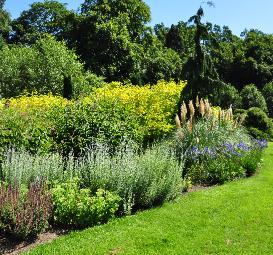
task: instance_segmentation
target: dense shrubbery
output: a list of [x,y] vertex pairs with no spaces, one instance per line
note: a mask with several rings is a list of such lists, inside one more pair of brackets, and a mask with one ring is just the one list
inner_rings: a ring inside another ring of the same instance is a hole
[[176,197],[182,189],[182,183],[181,176],[183,169],[183,161],[179,164],[166,144],[148,149],[139,155],[134,149],[129,147],[118,153],[113,157],[106,153],[103,147],[98,149],[90,154],[80,167],[82,177],[84,181],[85,185],[95,190],[101,188],[116,192],[123,200],[123,209],[124,213],[129,213],[133,210],[149,207],[172,199]]
[[148,85],[143,87],[127,86],[123,86],[119,83],[113,83],[105,87],[97,89],[90,96],[82,98],[76,101],[68,101],[59,97],[47,96],[25,96],[14,99],[2,100],[0,113],[2,117],[0,121],[0,127],[1,147],[10,146],[23,147],[32,152],[46,152],[57,151],[63,154],[67,155],[71,152],[79,156],[94,139],[99,139],[113,147],[117,146],[125,137],[141,144],[151,142],[171,133],[174,129],[173,122],[173,117],[175,114],[175,108],[179,99],[179,93],[185,84],[176,85],[174,82],[168,83],[162,81],[150,88]]
[[136,146],[128,145],[123,145],[113,156],[106,146],[101,146],[97,144],[95,148],[90,149],[89,153],[83,158],[76,160],[72,157],[64,159],[59,154],[54,154],[41,156],[33,155],[23,151],[10,151],[3,160],[2,167],[2,178],[11,184],[15,180],[22,185],[28,186],[33,181],[47,180],[50,184],[68,182],[74,178],[78,178],[80,185],[90,190],[93,195],[99,189],[104,189],[116,193],[122,198],[120,212],[127,214],[134,210],[153,206],[176,197],[183,188],[181,177],[183,166],[183,162],[180,164],[176,161],[174,155],[166,145],[159,145],[142,153],[139,153]]
[[[234,119],[231,107],[225,111],[218,107],[212,107],[207,100],[196,100],[195,104],[191,101],[188,107],[183,103],[180,117],[176,116],[177,131],[175,143],[170,135],[174,130],[173,118],[183,84],[159,82],[157,85],[140,87],[122,86],[118,83],[95,89],[91,95],[72,102],[56,96],[23,96],[19,98],[1,101],[1,123],[2,148],[11,147],[8,151],[2,151],[0,179],[9,185],[8,189],[3,186],[0,198],[4,201],[0,210],[0,229],[15,236],[24,237],[35,236],[45,229],[49,223],[63,227],[82,228],[106,222],[117,214],[121,215],[157,205],[175,198],[185,189],[189,183],[205,185],[217,184],[245,176],[252,175],[256,170],[261,157],[261,150],[266,146],[265,142],[253,141],[239,121]],[[32,212],[34,218],[30,221],[25,215],[34,205],[36,200],[44,201],[43,205],[38,204]],[[40,189],[33,195],[33,188],[38,183],[47,184]],[[251,120],[260,126],[264,124],[263,119]],[[8,192],[19,194],[14,201]],[[157,140],[162,140],[168,135],[167,142],[153,143]],[[20,216],[12,217],[22,208],[23,212]],[[246,114],[248,119],[248,113],[256,109],[252,107]]]
[[[260,160],[260,154],[261,148],[254,143],[238,122],[233,119],[232,109],[223,112],[221,109],[216,110],[212,108],[207,100],[197,100],[195,107],[192,101],[189,104],[189,108],[184,103],[181,108],[181,116],[176,118],[178,128],[177,135],[177,142],[176,149],[179,155],[183,154],[186,161],[186,168],[184,171],[185,178],[189,178],[193,183],[210,184],[222,183],[254,172]],[[189,119],[186,118],[189,113]]]
[[260,139],[265,139],[269,140],[272,139],[273,135],[273,125],[272,121],[262,109],[255,107],[251,108],[247,110],[243,109],[237,109],[235,112],[235,116],[240,119],[242,123],[245,127],[250,135],[255,138]]
[[[21,238],[34,237],[46,229],[49,224],[71,228],[83,228],[106,222],[116,215],[129,214],[137,210],[147,208],[175,198],[191,183],[205,185],[218,184],[255,173],[261,158],[261,152],[267,142],[253,140],[249,134],[257,138],[270,138],[273,134],[272,122],[267,116],[268,109],[272,118],[273,96],[272,83],[265,86],[262,94],[258,89],[271,80],[273,74],[270,43],[273,37],[254,30],[245,32],[245,38],[236,38],[229,29],[202,23],[203,10],[200,6],[196,14],[187,23],[183,22],[168,28],[161,24],[155,27],[155,36],[147,24],[151,19],[149,8],[142,0],[120,1],[84,1],[78,13],[68,11],[64,4],[54,1],[35,3],[16,20],[11,21],[7,12],[3,10],[5,0],[0,5],[3,20],[0,25],[0,97],[4,98],[0,102],[0,232]],[[198,95],[212,99],[214,104],[229,109],[224,111],[219,107],[212,107],[207,100],[190,101],[188,107],[183,103],[176,120],[177,127],[176,140],[171,136],[175,132],[174,121],[178,103],[186,98],[190,99]],[[104,79],[108,81],[129,81],[140,86],[125,85],[119,82],[105,83]],[[234,120],[232,107],[238,109],[237,114],[244,117]],[[147,81],[157,85],[141,86]],[[183,90],[185,84],[182,79],[188,79],[188,86]],[[243,120],[247,130],[240,125]]]
[[259,108],[255,107],[251,107],[247,112],[246,118],[245,119],[244,124],[248,129],[249,130],[251,135],[257,138],[262,138],[271,139],[269,138],[273,136],[273,127],[272,123],[270,119],[264,111]]
[[40,93],[51,93],[61,95],[63,90],[63,82],[64,76],[71,76],[74,84],[74,90],[75,96],[79,96],[80,94],[92,89],[91,87],[99,86],[98,83],[102,83],[101,79],[89,73],[85,73],[82,63],[80,63],[77,56],[73,51],[67,49],[65,43],[55,41],[55,39],[51,37],[46,37],[36,42],[33,47],[17,46],[5,46],[0,52],[0,95],[5,98],[9,97],[18,96],[25,91],[30,92],[36,91]]
[[218,100],[217,104],[224,108],[229,108],[232,104],[232,107],[236,109],[241,107],[242,102],[242,98],[241,98],[239,93],[237,89],[233,86],[228,84],[224,84],[226,85],[222,86],[218,94],[218,97],[216,101]]
[[199,149],[199,146],[192,147],[190,151],[191,163],[189,166],[186,177],[193,181],[194,183],[205,184],[219,184],[238,178],[245,176],[249,176],[255,173],[256,170],[261,159],[261,153],[262,149],[266,146],[266,142],[260,141],[252,141],[247,143],[241,141],[239,144],[225,143],[220,146],[216,147],[207,147]]

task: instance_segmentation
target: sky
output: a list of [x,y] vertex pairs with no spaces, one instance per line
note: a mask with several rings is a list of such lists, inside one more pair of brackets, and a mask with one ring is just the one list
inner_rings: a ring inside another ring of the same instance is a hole
[[[215,8],[211,8],[205,5],[203,5],[205,13],[204,22],[208,21],[214,24],[222,25],[227,25],[235,34],[239,35],[245,29],[249,29],[253,28],[258,29],[264,32],[273,34],[273,17],[272,13],[273,9],[273,0],[214,0]],[[194,14],[195,14],[202,1],[200,0],[144,0],[151,7],[152,18],[151,25],[163,22],[165,25],[170,26],[171,24],[175,24],[179,21],[186,21]],[[6,8],[11,14],[14,19],[19,16],[20,12],[28,8],[31,3],[35,2],[35,0],[6,0]],[[84,0],[60,0],[60,2],[68,3],[68,8],[76,10]]]

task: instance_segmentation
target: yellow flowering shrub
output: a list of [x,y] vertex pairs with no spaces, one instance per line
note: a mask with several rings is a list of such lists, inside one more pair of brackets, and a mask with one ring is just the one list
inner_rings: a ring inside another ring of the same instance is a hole
[[137,122],[141,136],[148,137],[155,139],[162,135],[170,133],[174,128],[173,120],[177,109],[177,105],[180,97],[180,94],[185,85],[185,81],[178,84],[174,82],[159,81],[156,85],[135,86],[129,85],[123,85],[117,82],[113,82],[102,88],[98,88],[91,97],[84,98],[82,102],[95,101],[99,104],[103,104],[104,101],[115,106],[119,105],[120,111],[124,111],[129,115],[135,119],[131,121]]
[[29,150],[34,152],[39,151],[47,151],[51,150],[53,141],[49,134],[52,127],[54,126],[53,109],[59,107],[64,108],[69,102],[61,97],[50,95],[38,95],[34,94],[30,96],[25,95],[17,98],[4,99],[0,101],[0,143],[1,147],[8,146],[24,147]]
[[175,127],[173,121],[176,111],[181,91],[185,85],[185,82],[180,83],[160,81],[158,84],[152,86],[148,85],[142,87],[129,85],[125,85],[115,82],[109,84],[104,87],[95,89],[90,96],[81,98],[75,101],[69,101],[61,97],[50,95],[37,95],[23,96],[0,101],[0,147],[8,146],[11,144],[17,147],[22,146],[31,151],[35,152],[39,151],[46,152],[54,150],[58,150],[66,154],[73,150],[78,155],[91,143],[92,139],[102,139],[111,145],[116,146],[124,139],[131,139],[141,144],[153,141],[159,139],[173,131]]
[[38,95],[34,93],[31,96],[25,95],[19,97],[1,100],[0,105],[1,109],[6,106],[8,106],[16,109],[21,112],[27,112],[33,110],[37,110],[46,111],[52,109],[52,107],[59,106],[63,107],[69,103],[69,101],[59,96],[53,96],[52,94],[44,95]]

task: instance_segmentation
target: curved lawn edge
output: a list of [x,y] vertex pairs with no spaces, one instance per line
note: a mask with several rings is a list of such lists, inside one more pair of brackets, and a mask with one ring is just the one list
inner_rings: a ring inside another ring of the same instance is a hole
[[73,233],[55,240],[49,244],[42,245],[24,254],[82,254],[209,254],[272,254],[273,244],[273,143],[264,151],[262,168],[256,176],[240,180],[220,186],[194,192],[181,197],[174,202],[165,204],[161,207],[142,212],[132,216],[114,220],[108,224]]

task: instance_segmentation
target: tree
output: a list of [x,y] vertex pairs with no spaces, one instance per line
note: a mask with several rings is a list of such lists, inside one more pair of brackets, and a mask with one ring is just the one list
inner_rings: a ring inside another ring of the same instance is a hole
[[31,47],[19,45],[4,46],[2,50],[0,50],[0,93],[1,97],[12,97],[20,95],[23,91],[31,92],[36,91],[40,93],[50,93],[62,95],[63,91],[63,77],[71,77],[75,86],[75,92],[79,93],[82,87],[86,86],[85,73],[83,68],[83,64],[80,63],[76,54],[72,51],[67,49],[65,43],[56,41],[52,36],[47,36],[39,40]]
[[253,83],[261,90],[265,84],[272,81],[273,73],[273,61],[272,57],[273,51],[273,36],[271,35],[265,34],[257,30],[244,31],[243,36],[240,38],[232,34],[230,30],[224,27],[221,31],[217,33],[212,30],[212,32],[217,40],[219,47],[217,48],[209,46],[209,47],[213,61],[216,67],[220,78],[225,82],[234,84],[240,91],[245,85]]
[[145,2],[141,0],[110,0],[106,1],[102,0],[85,0],[81,7],[81,14],[87,16],[91,16],[96,17],[96,21],[99,23],[109,22],[111,19],[119,17],[121,15],[126,15],[128,18],[128,22],[126,25],[128,29],[131,39],[134,40],[140,39],[141,35],[146,29],[146,25],[151,19],[151,14],[149,6]]
[[166,37],[170,29],[167,27],[162,23],[158,24],[157,23],[154,27],[154,31],[156,36],[163,45],[167,44],[166,43]]
[[5,0],[0,0],[0,48],[2,47],[4,43],[8,38],[10,30],[10,25],[11,21],[9,13],[5,10],[4,9]]
[[22,12],[19,18],[18,18],[12,22],[13,34],[10,42],[18,42],[22,43],[31,44],[35,42],[43,34],[50,34],[54,36],[57,40],[67,39],[67,35],[73,21],[75,14],[67,9],[65,4],[52,0],[46,0],[43,2],[36,2],[31,5],[30,9]]
[[172,25],[166,36],[166,47],[170,48],[181,54],[182,54],[183,48],[183,44],[182,37],[180,33],[179,27],[174,25]]
[[0,10],[3,10],[4,6],[6,0],[0,0]]
[[129,21],[127,15],[119,15],[118,17],[114,18],[107,22],[97,23],[93,16],[81,19],[78,27],[79,35],[77,39],[77,51],[85,63],[87,69],[94,71],[98,75],[106,77],[106,81],[119,80],[128,79],[129,75],[134,67],[135,50],[137,45],[131,41],[128,29],[126,25]]
[[71,100],[73,96],[73,86],[71,76],[64,76],[63,83],[63,97],[69,100]]
[[190,56],[184,67],[184,77],[188,82],[186,88],[182,92],[180,101],[186,101],[197,98],[197,96],[205,98],[205,97],[209,97],[212,103],[216,103],[218,94],[221,87],[225,84],[219,80],[218,74],[214,66],[210,57],[203,48],[203,45],[206,41],[211,40],[208,31],[206,27],[201,21],[204,14],[203,9],[200,7],[195,15],[190,18],[189,21],[194,23],[195,27],[194,43],[195,49],[193,56]]
[[272,119],[273,117],[273,82],[269,82],[271,83],[266,84],[263,89],[262,92],[264,97],[266,101],[269,112],[269,115]]
[[81,15],[78,20],[76,36],[75,41],[77,52],[86,64],[86,68],[93,71],[97,74],[106,77],[106,81],[129,79],[137,68],[140,66],[139,60],[139,54],[142,50],[142,42],[149,33],[146,24],[150,19],[150,8],[141,0],[111,0],[107,1],[99,0],[86,0],[83,4],[81,10]]
[[182,62],[180,57],[178,53],[171,49],[166,48],[156,37],[152,36],[151,40],[145,44],[141,48],[141,58],[139,62],[139,67],[134,72],[138,71],[138,76],[140,80],[136,83],[141,84],[149,83],[154,84],[159,80],[164,80],[169,81],[172,79],[179,81],[181,77]]
[[194,36],[195,32],[193,26],[189,26],[189,24],[185,22],[180,21],[177,25],[172,25],[170,29],[168,29],[168,31],[165,36],[164,45],[168,48],[170,48],[177,52],[180,56],[180,57],[184,63],[188,58],[194,51],[194,46],[193,48],[194,42]]

